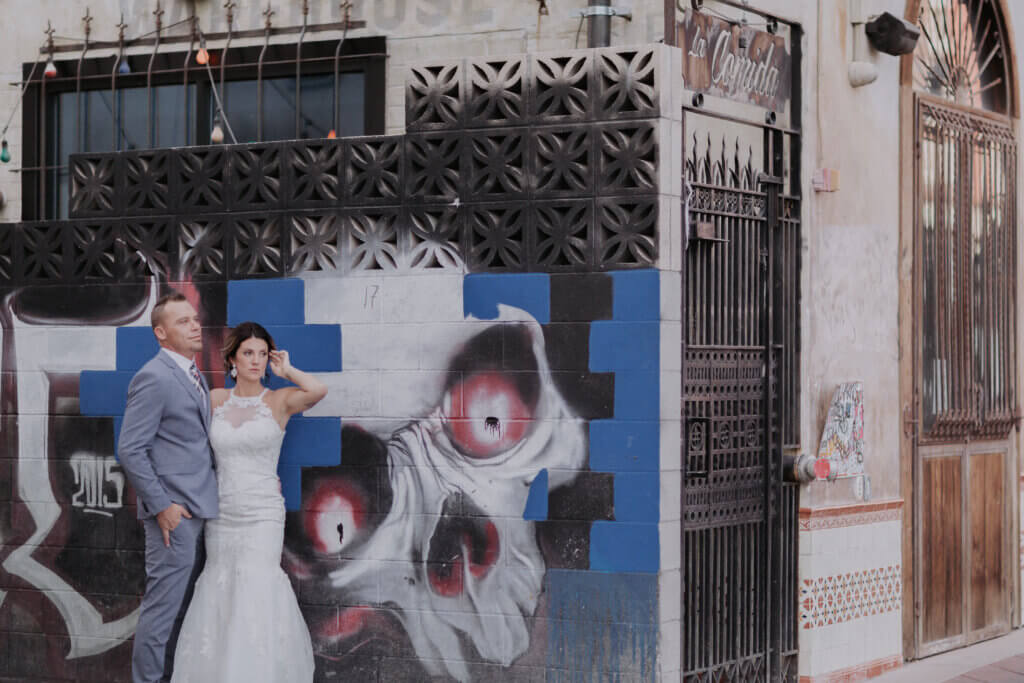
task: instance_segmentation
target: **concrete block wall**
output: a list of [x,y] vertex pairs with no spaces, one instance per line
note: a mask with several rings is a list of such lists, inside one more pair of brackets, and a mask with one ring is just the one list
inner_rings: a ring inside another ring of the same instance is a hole
[[[248,318],[263,322],[300,367],[315,371],[332,388],[327,400],[290,424],[279,470],[288,511],[284,561],[313,636],[321,679],[401,681],[442,680],[656,680],[658,676],[659,638],[660,501],[660,295],[664,275],[654,270],[605,273],[528,274],[452,273],[173,283],[198,304],[207,326],[200,364],[214,387],[226,382],[216,352],[226,327]],[[3,332],[3,455],[0,459],[0,649],[0,676],[20,680],[129,681],[130,642],[143,583],[143,559],[134,496],[114,456],[126,382],[156,348],[146,321],[147,289],[113,284],[80,288],[95,306],[48,321],[27,313],[60,309],[65,286],[41,286],[8,293]],[[493,435],[474,424],[494,401],[513,406],[508,429]],[[411,462],[398,457],[394,440],[413,433],[438,434]],[[419,530],[411,548],[398,543],[394,529],[411,523]],[[115,307],[134,296],[131,319],[109,324]],[[350,531],[339,539],[323,532],[341,524]],[[416,486],[404,486],[398,473],[409,473]]]

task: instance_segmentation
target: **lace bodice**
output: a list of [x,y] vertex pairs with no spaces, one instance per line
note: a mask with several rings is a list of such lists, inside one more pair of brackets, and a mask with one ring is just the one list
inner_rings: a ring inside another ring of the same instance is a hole
[[264,400],[267,390],[255,397],[240,397],[232,390],[229,398],[214,411],[210,432],[210,438],[217,466],[217,473],[221,497],[228,493],[251,488],[260,484],[269,485],[272,479],[273,491],[277,492],[277,481],[276,468],[285,432],[274,417],[271,408]]

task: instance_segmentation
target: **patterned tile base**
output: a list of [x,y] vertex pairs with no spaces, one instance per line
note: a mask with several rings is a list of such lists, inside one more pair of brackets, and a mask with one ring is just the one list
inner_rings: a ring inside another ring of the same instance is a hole
[[801,606],[800,623],[802,628],[807,629],[831,625],[865,617],[900,610],[902,597],[902,583],[901,568],[898,564],[886,567],[851,572],[844,574],[803,580],[801,588]]

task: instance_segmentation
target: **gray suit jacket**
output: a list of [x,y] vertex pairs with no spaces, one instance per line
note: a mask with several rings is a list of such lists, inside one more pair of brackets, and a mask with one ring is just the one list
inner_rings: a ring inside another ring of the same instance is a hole
[[138,371],[129,387],[126,407],[118,445],[118,458],[137,494],[139,519],[150,517],[165,509],[173,502],[183,505],[193,516],[207,519],[218,517],[218,492],[208,435],[210,414],[208,393],[201,395],[181,368],[162,350]]

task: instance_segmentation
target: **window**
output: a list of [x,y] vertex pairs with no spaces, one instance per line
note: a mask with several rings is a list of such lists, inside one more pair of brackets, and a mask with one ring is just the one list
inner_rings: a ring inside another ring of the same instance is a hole
[[[127,57],[128,70],[112,77],[116,56],[83,60],[80,80],[77,58],[58,61],[58,77],[41,82],[37,75],[26,96],[22,179],[24,220],[68,218],[69,192],[68,161],[70,154],[208,144],[217,108],[208,70],[186,59],[186,52],[158,52],[151,62],[148,53]],[[238,143],[289,139],[327,137],[332,129],[339,136],[381,134],[384,130],[384,39],[347,39],[335,74],[336,40],[302,43],[301,76],[296,83],[295,44],[231,48],[221,69],[222,50],[209,49],[214,86],[220,90],[223,71],[223,107]],[[32,65],[25,65],[26,78]]]

